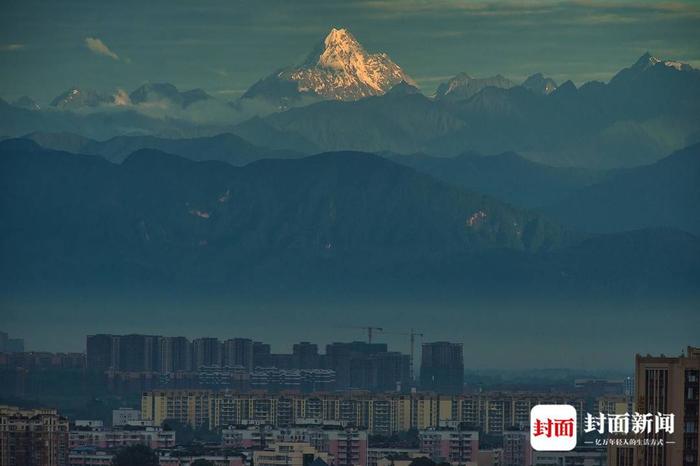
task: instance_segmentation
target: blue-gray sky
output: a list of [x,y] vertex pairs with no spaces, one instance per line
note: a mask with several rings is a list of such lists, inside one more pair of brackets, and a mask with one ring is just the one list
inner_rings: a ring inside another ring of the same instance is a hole
[[279,67],[297,62],[333,27],[347,27],[371,51],[385,51],[430,94],[439,82],[463,70],[477,77],[499,73],[518,81],[538,70],[560,81],[571,79],[578,83],[593,79],[606,80],[647,50],[660,57],[684,61],[696,66],[700,65],[700,5],[696,2],[615,1],[611,2],[585,1],[570,2],[536,1],[488,2],[464,0],[313,0],[184,2],[180,1],[65,1],[3,0],[0,18],[0,96],[13,98],[26,94],[44,102],[72,85],[106,90],[120,87],[129,90],[147,81],[169,81],[182,88],[201,87],[217,96],[234,98],[259,78]]

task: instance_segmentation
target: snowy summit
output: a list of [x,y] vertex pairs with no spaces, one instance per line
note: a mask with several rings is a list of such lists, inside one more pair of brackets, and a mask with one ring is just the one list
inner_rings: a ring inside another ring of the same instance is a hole
[[273,90],[278,98],[280,89],[287,88],[286,84],[294,84],[294,91],[303,94],[313,95],[326,99],[350,101],[376,95],[383,95],[398,83],[405,82],[415,86],[414,80],[403,71],[401,67],[392,61],[386,53],[369,54],[350,32],[345,29],[333,28],[325,38],[309,55],[301,65],[284,69],[258,82],[246,94],[246,98],[264,96]]

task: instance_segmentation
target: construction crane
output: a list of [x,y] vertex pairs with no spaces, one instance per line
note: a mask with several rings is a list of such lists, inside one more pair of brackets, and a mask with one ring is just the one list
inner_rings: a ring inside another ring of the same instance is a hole
[[423,333],[415,331],[412,327],[409,332],[382,332],[386,334],[403,335],[410,337],[410,367],[411,379],[413,380],[414,368],[414,364],[415,358],[414,360],[415,350],[415,337],[421,337],[421,340],[424,335]]
[[368,343],[371,344],[373,339],[373,333],[376,331],[383,332],[383,328],[382,327],[370,326],[345,326],[340,328],[345,328],[362,329],[367,331]]

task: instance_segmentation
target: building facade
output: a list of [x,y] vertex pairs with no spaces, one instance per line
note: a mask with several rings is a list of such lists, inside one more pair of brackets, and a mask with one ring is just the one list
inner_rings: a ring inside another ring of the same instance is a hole
[[492,392],[469,395],[441,395],[430,393],[403,394],[399,393],[375,394],[365,392],[329,393],[249,393],[226,390],[151,390],[142,393],[141,416],[144,421],[151,421],[157,426],[168,418],[195,427],[205,425],[212,429],[230,426],[265,424],[275,427],[287,427],[301,424],[310,420],[322,422],[335,421],[351,427],[366,429],[372,434],[388,435],[413,429],[422,430],[441,427],[447,423],[467,425],[484,433],[499,435],[515,426],[529,426],[530,409],[538,404],[571,404],[577,409],[579,422],[577,428],[581,431],[586,400],[570,394],[503,393]]
[[444,462],[461,465],[471,463],[477,464],[479,445],[479,433],[476,431],[470,431],[455,429],[429,429],[419,431],[419,450],[437,463]]
[[444,393],[461,393],[463,389],[464,374],[463,348],[461,343],[437,342],[432,343],[424,343],[422,346],[422,352],[420,378],[420,384],[422,389]]
[[674,431],[673,438],[666,432],[655,434],[656,438],[664,440],[664,446],[653,445],[636,449],[637,457],[635,463],[640,466],[700,466],[700,458],[698,454],[698,445],[700,441],[699,393],[700,389],[700,347],[688,347],[686,353],[678,357],[636,355],[635,374],[636,389],[635,406],[639,413],[667,413],[674,414]]
[[56,410],[46,409],[32,409],[28,410],[5,406],[0,406],[0,466],[68,466],[69,444],[69,423],[67,419],[59,415]]

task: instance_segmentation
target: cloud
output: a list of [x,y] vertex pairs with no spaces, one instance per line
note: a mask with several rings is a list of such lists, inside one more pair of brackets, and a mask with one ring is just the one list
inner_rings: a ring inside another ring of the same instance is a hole
[[98,38],[86,37],[85,39],[85,43],[88,49],[97,54],[109,57],[115,60],[119,60],[120,59],[118,55],[109,49],[107,45]]
[[0,44],[0,51],[16,51],[25,48],[25,44],[13,43],[11,44]]

